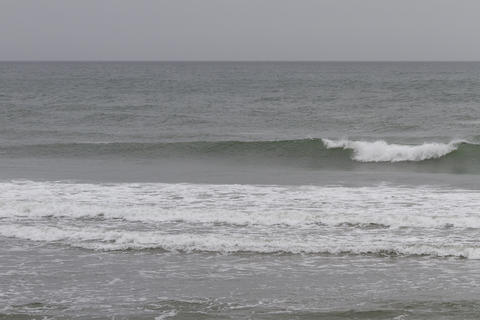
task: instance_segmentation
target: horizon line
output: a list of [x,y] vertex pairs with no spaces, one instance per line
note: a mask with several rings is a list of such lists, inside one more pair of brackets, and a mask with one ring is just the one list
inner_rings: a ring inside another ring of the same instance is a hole
[[222,59],[214,60],[207,59],[203,60],[202,59],[196,60],[165,60],[167,59],[159,60],[146,60],[148,59],[143,60],[131,59],[133,60],[123,59],[114,59],[110,60],[104,59],[95,59],[97,60],[89,59],[84,60],[78,59],[42,59],[38,60],[30,59],[19,59],[21,60],[8,59],[4,60],[0,59],[0,62],[166,62],[170,63],[207,62],[250,62],[254,63],[263,62],[326,62],[334,63],[343,62],[480,62],[480,58],[479,60],[388,60],[384,59],[374,60],[278,60],[280,59],[264,60],[261,59],[257,60],[226,60]]

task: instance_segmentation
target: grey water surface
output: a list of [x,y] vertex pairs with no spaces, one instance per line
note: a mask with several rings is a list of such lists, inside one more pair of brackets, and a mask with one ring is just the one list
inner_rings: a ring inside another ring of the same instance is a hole
[[0,62],[0,319],[479,319],[480,298],[480,62]]

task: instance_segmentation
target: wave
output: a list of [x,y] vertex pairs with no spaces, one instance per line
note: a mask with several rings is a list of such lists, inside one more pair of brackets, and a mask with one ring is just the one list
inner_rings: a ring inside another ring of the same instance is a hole
[[475,259],[480,259],[480,247],[473,244],[438,243],[425,241],[417,243],[405,241],[405,243],[397,242],[379,237],[366,237],[355,241],[345,242],[343,238],[329,237],[312,237],[305,239],[295,236],[284,236],[276,238],[238,234],[164,234],[160,232],[121,231],[115,231],[99,228],[61,228],[45,226],[20,226],[4,224],[0,226],[0,235],[6,237],[13,237],[18,239],[56,243],[62,243],[74,247],[102,251],[114,251],[155,249],[170,252],[207,252],[228,254],[241,253],[250,253],[273,254],[283,253],[292,254],[320,254],[343,255],[348,254],[361,255],[398,256],[415,256],[452,257]]
[[298,230],[305,228],[332,227],[369,229],[382,228],[398,229],[407,227],[424,228],[480,228],[480,218],[477,213],[480,206],[480,191],[475,190],[422,187],[373,186],[369,187],[251,185],[206,184],[132,183],[103,184],[15,181],[0,183],[0,219],[27,220],[51,219],[91,220],[96,223],[101,220],[111,224],[116,221],[144,223],[151,226],[157,223],[177,223],[211,225],[250,226],[266,228],[277,227],[292,227]]
[[440,158],[452,152],[457,150],[460,145],[468,142],[464,141],[453,141],[449,143],[426,143],[419,145],[411,145],[389,144],[382,140],[372,142],[362,141],[336,140],[322,139],[326,147],[330,149],[340,148],[353,150],[353,160],[364,162],[390,162],[413,161],[419,161]]
[[416,145],[394,144],[382,140],[372,141],[367,141],[320,139],[300,139],[295,140],[261,141],[211,141],[156,143],[137,143],[133,142],[103,143],[74,143],[4,146],[0,147],[0,158],[33,157],[59,158],[152,159],[180,159],[188,161],[205,160],[232,161],[236,164],[275,164],[308,168],[331,168],[344,170],[367,169],[376,169],[386,165],[392,168],[404,168],[431,172],[480,173],[480,145],[465,140],[455,140],[447,143],[431,142]]
[[480,191],[472,190],[431,187],[399,187],[383,185],[372,187],[309,186],[244,185],[182,184],[147,183],[87,184],[82,183],[14,181],[0,183],[0,236],[28,241],[34,241],[97,250],[135,250],[156,249],[164,251],[236,253],[345,254],[410,255],[449,256],[480,259],[480,248],[476,242],[480,233],[480,219],[478,215],[480,204]]

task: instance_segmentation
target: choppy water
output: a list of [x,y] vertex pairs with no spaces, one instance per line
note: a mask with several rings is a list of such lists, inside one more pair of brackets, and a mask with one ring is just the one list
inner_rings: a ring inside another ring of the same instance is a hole
[[477,319],[479,314],[480,218],[480,63],[124,63],[0,63],[0,319],[65,319],[69,318],[168,319]]

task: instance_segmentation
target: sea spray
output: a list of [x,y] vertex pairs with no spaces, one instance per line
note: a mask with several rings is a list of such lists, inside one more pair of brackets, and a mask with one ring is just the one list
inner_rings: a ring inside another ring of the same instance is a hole
[[463,141],[454,141],[447,143],[424,143],[420,145],[412,145],[390,144],[382,140],[372,141],[374,142],[362,141],[340,140],[321,139],[328,149],[340,148],[353,150],[353,159],[362,162],[390,162],[413,161],[421,161],[429,159],[434,159],[442,157],[458,149],[459,145],[467,142]]

